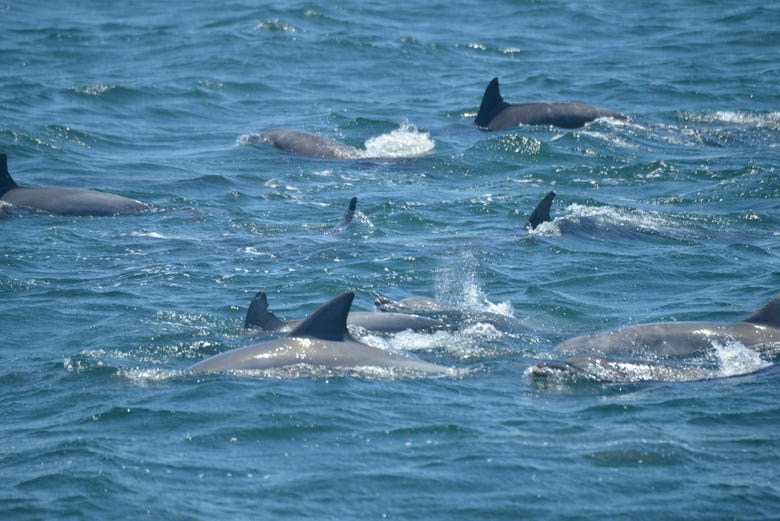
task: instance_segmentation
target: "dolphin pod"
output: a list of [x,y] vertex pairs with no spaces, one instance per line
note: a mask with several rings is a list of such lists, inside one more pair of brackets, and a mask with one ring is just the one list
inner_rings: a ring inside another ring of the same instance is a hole
[[762,360],[773,361],[780,357],[780,294],[776,296],[743,320],[736,322],[685,322],[655,323],[631,326],[603,333],[575,337],[565,341],[554,348],[553,353],[570,357],[560,362],[541,362],[530,368],[530,374],[537,377],[566,376],[578,376],[597,381],[625,381],[633,379],[666,380],[697,379],[711,377],[718,374],[698,367],[667,363],[684,361],[694,357],[706,356],[720,347],[737,344],[759,355]]
[[370,346],[354,339],[348,332],[347,319],[354,297],[354,292],[346,292],[333,298],[319,307],[291,331],[280,338],[251,346],[228,351],[211,357],[192,365],[188,371],[197,373],[211,372],[258,371],[283,368],[305,367],[317,369],[344,370],[367,368],[376,368],[418,375],[446,375],[453,371],[448,367],[423,361],[407,355]]
[[66,216],[105,216],[140,213],[149,209],[148,205],[136,200],[113,194],[91,190],[55,187],[22,187],[17,185],[9,173],[6,154],[0,154],[0,201],[22,210]]
[[[350,311],[347,317],[348,326],[356,327],[373,333],[390,334],[408,330],[425,333],[449,329],[448,325],[441,321],[413,314],[401,313],[361,312]],[[296,327],[303,321],[299,320],[281,320],[270,310],[266,293],[258,292],[251,302],[246,315],[244,327],[248,329],[257,328],[267,331],[277,331]]]
[[484,130],[501,130],[522,125],[550,125],[570,129],[581,127],[587,123],[599,118],[605,118],[626,119],[624,115],[610,110],[574,102],[543,102],[512,104],[505,102],[500,93],[497,76],[489,84],[484,93],[479,110],[474,122],[477,127]]

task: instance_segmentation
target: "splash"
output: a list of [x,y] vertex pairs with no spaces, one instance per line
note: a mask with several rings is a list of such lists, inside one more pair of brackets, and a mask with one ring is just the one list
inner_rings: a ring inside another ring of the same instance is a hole
[[437,297],[456,308],[464,310],[493,313],[510,317],[514,317],[514,310],[511,302],[505,301],[497,304],[490,301],[484,291],[476,271],[476,259],[473,253],[463,253],[456,265],[438,272],[435,284]]
[[361,152],[361,158],[407,158],[418,157],[431,152],[435,147],[435,143],[428,133],[420,131],[412,124],[404,121],[399,128],[387,133],[365,140],[365,151]]
[[712,341],[714,352],[714,356],[718,362],[719,370],[718,376],[723,377],[733,376],[751,373],[772,365],[760,357],[759,353],[751,349],[736,341],[729,341],[724,344],[716,341]]

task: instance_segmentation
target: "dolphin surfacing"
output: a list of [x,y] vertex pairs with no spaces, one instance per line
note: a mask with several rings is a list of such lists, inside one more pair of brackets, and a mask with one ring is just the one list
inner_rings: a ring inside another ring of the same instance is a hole
[[149,206],[139,201],[114,194],[90,190],[56,187],[22,187],[16,184],[8,170],[6,154],[0,154],[0,201],[23,210],[65,216],[109,216],[139,213],[148,210]]
[[259,136],[259,140],[269,144],[285,152],[298,155],[317,158],[355,159],[361,157],[361,151],[357,148],[306,132],[281,128],[265,130]]
[[[350,311],[347,317],[347,326],[357,328],[376,334],[392,334],[410,330],[419,333],[429,333],[442,330],[450,330],[449,325],[441,321],[431,318],[408,313],[355,312]],[[278,331],[286,329],[293,329],[300,324],[301,320],[281,320],[270,310],[266,293],[261,291],[256,294],[252,300],[246,314],[244,326],[247,329],[260,329],[264,331]]]
[[478,323],[488,324],[503,332],[517,334],[536,333],[530,326],[510,316],[486,311],[471,311],[459,309],[425,296],[411,296],[397,301],[385,296],[379,295],[374,301],[376,308],[383,312],[402,313],[413,314],[439,321],[447,325],[453,330],[462,329]]
[[[721,346],[737,343],[760,356],[762,360],[776,361],[780,356],[780,294],[776,296],[749,316],[739,322],[686,322],[654,323],[631,326],[603,333],[575,337],[565,341],[554,348],[553,353],[569,356],[561,362],[543,362],[532,366],[531,375],[545,377],[558,373],[581,374],[603,381],[621,381],[629,367],[636,375],[638,366],[648,369],[646,379],[661,380],[695,379],[716,373],[702,371],[701,367],[689,366],[692,358],[705,356]],[[688,365],[668,364],[669,361],[686,361]]]
[[195,364],[188,369],[192,372],[225,372],[265,370],[298,366],[346,370],[360,368],[376,368],[418,375],[445,375],[453,372],[450,368],[420,360],[407,355],[378,348],[359,342],[350,335],[347,329],[347,318],[354,296],[354,292],[345,292],[324,303],[290,332],[278,339],[218,354]]
[[483,130],[501,130],[522,125],[549,125],[569,129],[578,128],[598,118],[604,118],[627,119],[624,115],[610,110],[575,102],[543,102],[512,104],[506,102],[500,94],[498,77],[495,77],[489,84],[484,93],[480,107],[474,123],[479,128]]

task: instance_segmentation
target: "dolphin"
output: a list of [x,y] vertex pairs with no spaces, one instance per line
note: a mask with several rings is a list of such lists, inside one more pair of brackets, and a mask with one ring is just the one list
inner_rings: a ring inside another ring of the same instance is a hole
[[333,228],[326,233],[338,233],[346,230],[351,224],[353,220],[356,209],[357,200],[357,196],[353,196],[350,201],[347,208],[344,213],[339,223]]
[[490,324],[500,331],[523,334],[532,332],[531,328],[527,325],[510,316],[490,312],[472,311],[465,311],[445,304],[425,296],[416,296],[408,297],[398,301],[380,295],[374,300],[375,305],[380,311],[387,312],[414,314],[440,321],[455,329],[460,329],[477,323]]
[[[694,379],[701,374],[701,368],[679,367],[670,366],[663,361],[669,360],[682,361],[711,354],[717,347],[736,343],[757,354],[763,359],[774,360],[780,358],[780,293],[743,320],[736,322],[686,322],[654,323],[631,326],[603,333],[575,337],[565,341],[555,347],[552,353],[571,356],[561,362],[541,362],[531,368],[531,374],[538,376],[549,376],[556,372],[594,374],[601,380],[611,380],[607,375],[618,377],[627,367],[641,365],[651,369],[649,379],[682,379],[668,377],[669,371],[693,372],[686,379]],[[657,377],[666,374],[666,378]]]
[[277,128],[264,131],[259,136],[260,141],[270,144],[283,151],[294,154],[317,158],[356,159],[362,157],[362,152],[357,148],[313,134],[296,130]]
[[354,339],[347,330],[347,318],[354,296],[353,292],[348,291],[324,303],[286,335],[274,340],[225,352],[200,361],[189,368],[190,372],[222,372],[262,370],[298,366],[333,369],[378,368],[427,375],[444,375],[453,373],[451,368],[423,361],[407,355],[370,346]]
[[534,229],[541,224],[545,222],[551,222],[550,210],[553,201],[556,196],[555,191],[549,191],[536,206],[524,226],[527,229],[533,230]]
[[627,119],[624,115],[610,110],[574,102],[544,102],[513,104],[506,103],[500,94],[497,76],[489,84],[485,92],[477,115],[474,122],[477,127],[483,130],[500,130],[517,126],[521,124],[528,125],[550,125],[569,129],[578,128],[593,120],[606,117],[618,119]]
[[[443,330],[450,330],[448,324],[432,318],[411,314],[402,313],[352,312],[347,315],[347,323],[349,327],[361,329],[371,333],[384,334],[391,334],[409,330],[422,333],[428,333]],[[303,321],[299,320],[281,320],[270,310],[266,293],[258,292],[253,298],[247,311],[244,327],[248,329],[257,328],[267,331],[276,331],[295,328]]]
[[139,213],[148,210],[149,206],[139,201],[113,194],[90,190],[55,187],[19,187],[11,176],[8,170],[6,154],[0,154],[0,201],[19,209],[56,215],[71,216],[104,216]]

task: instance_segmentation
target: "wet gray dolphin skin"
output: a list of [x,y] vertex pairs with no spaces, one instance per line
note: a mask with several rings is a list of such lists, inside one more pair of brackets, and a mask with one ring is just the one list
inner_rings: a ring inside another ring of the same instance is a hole
[[408,371],[428,375],[443,375],[452,371],[447,367],[430,363],[405,355],[370,346],[353,339],[347,329],[347,318],[354,296],[354,292],[345,292],[324,303],[290,332],[277,339],[213,356],[191,366],[189,370],[193,372],[223,372],[270,369],[303,365],[339,369],[361,368],[366,367]]
[[268,143],[283,151],[294,154],[316,158],[335,158],[342,159],[359,158],[362,154],[357,148],[313,134],[296,130],[278,128],[267,130],[261,133],[259,137],[262,142]]
[[17,208],[24,210],[64,216],[106,216],[139,213],[150,209],[147,205],[139,201],[113,194],[90,190],[54,187],[19,187],[12,178],[8,170],[6,154],[0,154],[0,200]]
[[413,296],[397,301],[384,296],[378,296],[375,300],[375,304],[378,309],[384,312],[404,313],[415,314],[442,322],[454,329],[458,329],[479,323],[492,325],[498,330],[510,333],[519,333],[523,334],[533,332],[532,328],[510,316],[489,312],[461,310],[424,296]]
[[587,123],[596,119],[606,117],[620,119],[627,119],[623,115],[610,110],[575,102],[543,102],[512,104],[505,102],[500,93],[497,76],[489,84],[483,96],[479,111],[474,122],[477,127],[484,130],[500,130],[515,127],[521,124],[528,125],[549,125],[569,129],[581,127]]
[[656,323],[631,326],[604,333],[575,337],[560,343],[552,352],[572,356],[560,362],[538,363],[532,369],[532,373],[538,376],[548,376],[554,371],[592,372],[609,371],[613,374],[630,363],[642,363],[660,375],[677,369],[658,363],[670,359],[682,359],[706,354],[718,345],[726,345],[731,342],[737,342],[768,360],[776,360],[780,355],[780,294],[776,296],[749,316],[739,322],[686,322]]
[[[348,326],[356,327],[372,333],[385,334],[391,334],[409,330],[424,333],[450,329],[448,324],[431,318],[411,314],[397,313],[362,312],[350,312],[347,317]],[[267,331],[277,331],[290,328],[294,328],[302,322],[298,320],[281,320],[270,310],[266,293],[258,292],[251,302],[246,315],[244,327],[248,329],[257,328]]]

